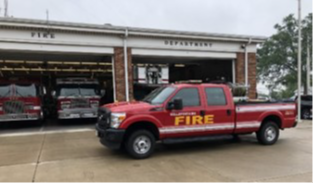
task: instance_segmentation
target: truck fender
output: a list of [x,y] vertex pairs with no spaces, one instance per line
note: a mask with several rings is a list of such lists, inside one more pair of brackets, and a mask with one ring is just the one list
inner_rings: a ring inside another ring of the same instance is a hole
[[126,129],[131,125],[137,122],[143,122],[143,121],[152,123],[153,124],[158,128],[162,127],[162,123],[156,118],[150,115],[140,115],[138,116],[134,116],[130,117],[123,122],[120,127],[120,128],[125,129]]
[[265,118],[267,118],[269,116],[277,116],[280,120],[282,124],[283,122],[283,116],[281,112],[279,111],[267,111],[269,112],[265,112],[260,115],[258,121],[262,122],[260,123],[262,124]]

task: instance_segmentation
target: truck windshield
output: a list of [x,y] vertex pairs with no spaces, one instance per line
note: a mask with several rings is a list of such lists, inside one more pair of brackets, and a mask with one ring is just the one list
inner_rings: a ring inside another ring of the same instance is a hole
[[158,88],[153,91],[143,99],[143,101],[152,104],[161,104],[177,89],[174,87],[161,87],[159,88]]
[[0,97],[6,97],[10,95],[11,93],[11,85],[0,85]]
[[88,85],[86,84],[82,85],[77,84],[73,85],[60,85],[58,88],[57,92],[58,96],[91,96],[100,95],[99,86],[97,85]]
[[25,97],[36,97],[37,95],[37,89],[35,85],[36,84],[30,84],[26,85],[16,84],[15,86],[15,90],[16,96]]
[[[36,84],[29,84],[21,85],[23,84],[18,84],[12,85],[14,84],[11,84],[7,85],[0,85],[0,97],[7,97],[12,95],[14,91],[14,95],[18,97],[36,97],[37,95],[38,88],[34,85]],[[14,87],[14,90],[11,88]]]

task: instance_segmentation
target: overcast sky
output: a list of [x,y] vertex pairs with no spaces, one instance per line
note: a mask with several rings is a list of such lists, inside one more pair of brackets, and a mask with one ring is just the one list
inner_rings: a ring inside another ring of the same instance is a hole
[[[103,24],[107,23],[124,26],[166,29],[205,32],[214,33],[224,33],[250,35],[265,36],[269,36],[275,32],[273,27],[276,23],[280,23],[284,17],[292,13],[297,14],[297,0],[9,0],[9,16],[38,19],[46,19],[46,9],[49,9],[51,20]],[[305,16],[312,11],[312,0],[302,0],[302,15]],[[4,0],[0,0],[1,16],[3,16]]]

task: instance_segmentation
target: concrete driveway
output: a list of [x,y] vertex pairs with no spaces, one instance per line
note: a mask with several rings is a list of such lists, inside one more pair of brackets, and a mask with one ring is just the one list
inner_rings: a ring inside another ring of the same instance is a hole
[[151,158],[143,160],[131,160],[125,153],[112,151],[100,145],[93,131],[89,129],[77,131],[71,131],[41,132],[36,135],[30,134],[0,134],[0,181],[34,181],[44,182],[73,181],[78,182],[101,181],[221,181],[225,182],[232,181],[307,181],[312,182],[312,122],[307,121],[302,123],[296,129],[289,129],[281,132],[280,140],[273,146],[263,146],[258,144],[254,135],[242,136],[240,142],[234,142],[230,140],[226,140],[198,143],[184,144],[168,146],[158,145],[155,153]]

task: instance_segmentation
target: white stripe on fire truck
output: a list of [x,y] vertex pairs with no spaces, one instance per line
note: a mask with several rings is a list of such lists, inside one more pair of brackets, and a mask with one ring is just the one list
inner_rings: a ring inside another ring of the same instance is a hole
[[296,107],[293,105],[288,105],[284,106],[260,106],[252,107],[254,106],[241,107],[237,107],[236,110],[237,113],[250,112],[266,111],[269,110],[294,110]]
[[34,106],[34,108],[32,109],[37,110],[41,110],[41,106]]
[[256,128],[260,127],[261,123],[262,122],[256,121],[252,122],[238,122],[236,123],[236,127],[237,129],[248,128]]
[[[214,124],[204,125],[186,126],[181,126],[175,127],[177,126],[159,128],[160,133],[165,134],[179,133],[192,132],[212,131],[217,130],[224,130],[235,129],[235,124],[233,123],[226,123],[222,124]],[[256,128],[260,127],[261,123],[261,122],[256,121],[252,121],[250,122],[239,122],[236,124],[236,128],[238,129],[251,128]]]

